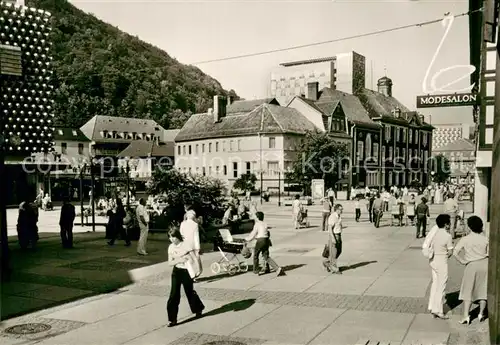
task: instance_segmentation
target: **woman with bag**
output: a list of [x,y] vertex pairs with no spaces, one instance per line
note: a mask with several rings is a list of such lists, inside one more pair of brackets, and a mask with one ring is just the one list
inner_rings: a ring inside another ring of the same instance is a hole
[[435,318],[448,319],[443,310],[443,305],[446,286],[448,278],[448,260],[453,252],[453,245],[451,236],[448,232],[451,225],[450,215],[442,214],[436,218],[436,225],[428,234],[422,246],[423,255],[428,258],[432,274],[432,282],[429,299],[428,310]]
[[181,295],[181,286],[183,286],[191,311],[197,318],[201,317],[205,307],[197,294],[194,290],[193,283],[194,273],[193,266],[196,260],[192,251],[186,249],[183,243],[181,233],[176,229],[169,230],[169,238],[171,243],[168,249],[168,259],[169,265],[173,267],[171,278],[171,288],[169,298],[167,302],[167,311],[169,323],[168,328],[177,325],[177,318]]

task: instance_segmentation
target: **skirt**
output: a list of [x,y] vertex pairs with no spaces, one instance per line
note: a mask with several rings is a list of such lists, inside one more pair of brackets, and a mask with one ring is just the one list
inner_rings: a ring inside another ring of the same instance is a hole
[[488,265],[488,259],[486,258],[481,260],[475,261],[468,263],[464,271],[460,292],[459,299],[465,301],[470,301],[474,302],[480,300],[487,300],[487,287]]

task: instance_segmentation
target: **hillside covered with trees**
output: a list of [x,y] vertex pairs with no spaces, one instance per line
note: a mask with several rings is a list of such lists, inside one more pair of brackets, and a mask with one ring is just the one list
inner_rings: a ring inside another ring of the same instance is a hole
[[198,68],[181,64],[160,49],[126,33],[80,10],[65,0],[28,0],[25,5],[46,10],[52,13],[53,23],[52,35],[56,93],[55,98],[56,123],[60,125],[79,127],[95,115],[122,116],[153,119],[166,128],[180,128],[192,113],[206,111],[211,105],[214,94],[230,94],[237,98],[234,91],[225,91],[218,81],[205,74]]

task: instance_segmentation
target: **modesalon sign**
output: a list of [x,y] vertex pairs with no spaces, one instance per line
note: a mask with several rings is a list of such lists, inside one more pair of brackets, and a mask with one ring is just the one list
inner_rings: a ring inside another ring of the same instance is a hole
[[435,95],[417,96],[417,108],[443,107],[450,107],[469,106],[477,104],[479,98],[477,94],[471,93],[462,93],[458,94],[451,94]]

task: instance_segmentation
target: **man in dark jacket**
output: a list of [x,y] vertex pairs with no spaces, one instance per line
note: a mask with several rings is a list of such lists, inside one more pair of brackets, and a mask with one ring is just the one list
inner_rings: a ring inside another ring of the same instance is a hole
[[75,207],[70,203],[70,199],[68,196],[64,201],[61,211],[59,224],[60,226],[60,232],[62,243],[63,248],[73,248],[73,234],[72,232],[74,223],[75,215]]
[[416,237],[417,239],[421,237],[426,237],[426,232],[427,220],[429,216],[430,218],[429,208],[427,204],[427,199],[424,197],[422,197],[421,202],[416,208],[416,216],[417,220],[416,229]]

